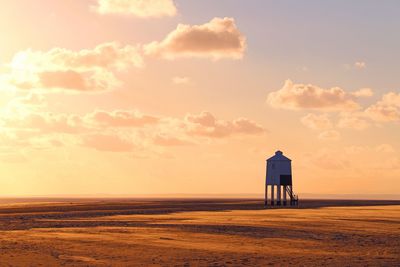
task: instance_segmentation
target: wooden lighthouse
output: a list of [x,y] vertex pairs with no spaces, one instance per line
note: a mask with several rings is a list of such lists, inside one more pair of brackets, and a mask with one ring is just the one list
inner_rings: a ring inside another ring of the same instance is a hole
[[[293,190],[292,177],[291,160],[283,155],[282,151],[277,151],[274,156],[267,159],[266,166],[266,174],[265,197],[265,206],[287,206],[287,195],[289,198],[289,206],[298,206],[298,197],[294,194]],[[276,193],[276,199],[275,196],[275,191]]]

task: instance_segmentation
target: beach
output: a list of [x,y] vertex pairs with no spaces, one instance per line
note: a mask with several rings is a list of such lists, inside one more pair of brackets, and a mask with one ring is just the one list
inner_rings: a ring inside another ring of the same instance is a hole
[[0,266],[266,266],[271,265],[336,266],[397,266],[400,262],[400,201],[374,201],[306,200],[302,202],[299,208],[277,209],[264,209],[262,201],[253,199],[43,199],[34,200],[2,201],[0,205]]

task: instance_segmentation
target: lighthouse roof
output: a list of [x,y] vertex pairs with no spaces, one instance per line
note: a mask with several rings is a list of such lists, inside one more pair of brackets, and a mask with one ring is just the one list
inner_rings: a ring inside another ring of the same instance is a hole
[[283,155],[283,152],[278,150],[279,151],[276,151],[274,156],[273,156],[266,160],[268,161],[291,161],[291,160]]

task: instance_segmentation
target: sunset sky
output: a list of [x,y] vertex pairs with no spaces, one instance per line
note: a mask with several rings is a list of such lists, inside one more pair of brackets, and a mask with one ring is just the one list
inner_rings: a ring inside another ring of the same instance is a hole
[[324,1],[166,0],[0,0],[0,196],[107,194],[262,194],[264,190],[265,160],[279,150],[292,159],[294,188],[297,193],[394,194],[400,192],[400,1]]

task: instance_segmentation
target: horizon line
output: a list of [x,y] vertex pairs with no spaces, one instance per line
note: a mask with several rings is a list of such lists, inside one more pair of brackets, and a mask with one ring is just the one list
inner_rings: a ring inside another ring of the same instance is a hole
[[[189,193],[175,193],[153,194],[120,194],[98,193],[96,194],[56,194],[34,195],[8,195],[0,196],[0,199],[10,199],[15,198],[15,199],[38,198],[36,199],[45,198],[57,198],[55,199],[64,198],[111,198],[151,198],[205,198],[249,198],[264,199],[264,194],[248,193],[233,193],[229,194],[207,193],[199,193],[195,194]],[[317,193],[300,193],[299,196],[303,199],[319,199],[364,200],[400,200],[400,194],[381,194],[377,193],[363,194],[339,194],[331,193],[327,194]]]

